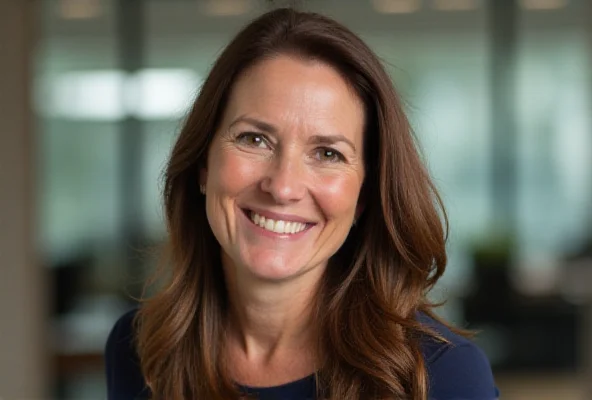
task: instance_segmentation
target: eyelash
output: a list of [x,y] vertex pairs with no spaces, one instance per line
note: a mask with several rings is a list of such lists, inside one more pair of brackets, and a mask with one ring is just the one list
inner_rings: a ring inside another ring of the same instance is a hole
[[[258,139],[262,140],[257,144],[264,143],[266,146],[271,147],[268,139],[265,135],[252,132],[243,132],[236,137],[236,141],[245,145],[255,147],[259,147],[258,145],[248,142],[246,140],[259,138]],[[331,163],[345,162],[347,160],[342,153],[330,147],[320,147],[315,149],[317,154],[324,152],[329,152],[333,153],[333,158],[326,162]],[[322,161],[318,156],[318,161],[324,162]]]
[[[342,153],[332,148],[328,147],[321,147],[316,149],[317,151],[324,152],[329,152],[333,153],[333,158],[329,161],[326,162],[333,163],[344,162],[345,158]],[[318,160],[321,161],[323,160]]]
[[250,132],[245,132],[240,134],[236,137],[236,141],[250,146],[257,147],[254,143],[245,142],[250,138],[258,138],[262,141],[258,143],[265,143],[269,148],[269,141],[264,135],[256,133]]

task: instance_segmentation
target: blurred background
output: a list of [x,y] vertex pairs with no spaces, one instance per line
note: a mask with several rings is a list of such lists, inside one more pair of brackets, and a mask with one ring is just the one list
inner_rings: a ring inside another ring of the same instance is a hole
[[[161,172],[184,115],[216,56],[239,28],[262,11],[290,3],[251,0],[0,0],[0,397],[4,399],[105,399],[102,351],[111,326],[121,314],[132,307],[157,259],[150,249],[162,242],[165,234],[160,201]],[[443,196],[450,218],[449,267],[432,296],[449,300],[438,312],[460,326],[480,330],[477,340],[490,358],[503,399],[592,399],[592,7],[592,0],[311,0],[299,2],[304,9],[319,11],[342,21],[366,40],[384,61],[405,103],[428,165]]]

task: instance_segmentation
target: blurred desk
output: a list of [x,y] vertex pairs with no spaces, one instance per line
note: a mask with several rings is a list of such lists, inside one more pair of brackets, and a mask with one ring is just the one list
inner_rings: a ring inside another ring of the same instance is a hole
[[483,303],[480,297],[465,300],[465,317],[470,324],[469,329],[484,330],[477,338],[490,357],[495,370],[503,372],[535,371],[544,372],[575,372],[578,366],[578,338],[583,319],[583,307],[577,306],[555,296],[535,297],[512,296],[510,300],[496,304],[496,297]]
[[55,395],[60,399],[102,398],[105,390],[105,379],[103,354],[108,336],[117,319],[129,309],[130,305],[116,296],[105,295],[87,297],[79,300],[73,312],[54,317],[52,325],[53,353],[52,360],[56,382]]
[[516,373],[496,374],[495,379],[501,394],[501,399],[508,400],[585,400],[583,384],[582,380],[572,374],[547,374],[525,373],[520,374]]

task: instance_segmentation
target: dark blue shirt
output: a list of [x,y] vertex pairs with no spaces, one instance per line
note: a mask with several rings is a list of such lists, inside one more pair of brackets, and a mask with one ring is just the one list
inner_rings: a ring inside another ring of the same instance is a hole
[[[427,338],[422,345],[422,349],[429,377],[429,399],[442,400],[493,400],[498,398],[498,392],[495,386],[489,362],[483,352],[473,343],[467,339],[455,334],[443,325],[422,314],[418,317],[422,323],[434,329],[451,343],[447,344]],[[146,399],[150,397],[140,370],[138,358],[132,343],[133,331],[132,321],[136,311],[131,311],[120,318],[115,325],[108,339],[105,352],[108,393],[108,400],[123,400]],[[314,375],[279,386],[264,388],[240,387],[244,392],[257,393],[260,400],[313,400],[315,391]]]

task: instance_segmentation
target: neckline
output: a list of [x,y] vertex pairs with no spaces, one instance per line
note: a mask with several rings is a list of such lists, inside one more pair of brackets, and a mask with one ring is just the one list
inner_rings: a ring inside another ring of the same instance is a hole
[[295,394],[309,396],[313,394],[315,389],[315,375],[312,374],[293,381],[278,385],[265,387],[242,385],[244,384],[236,384],[240,390],[246,394],[260,394],[258,395],[266,394],[270,395],[274,394],[276,395],[288,392],[292,395]]

